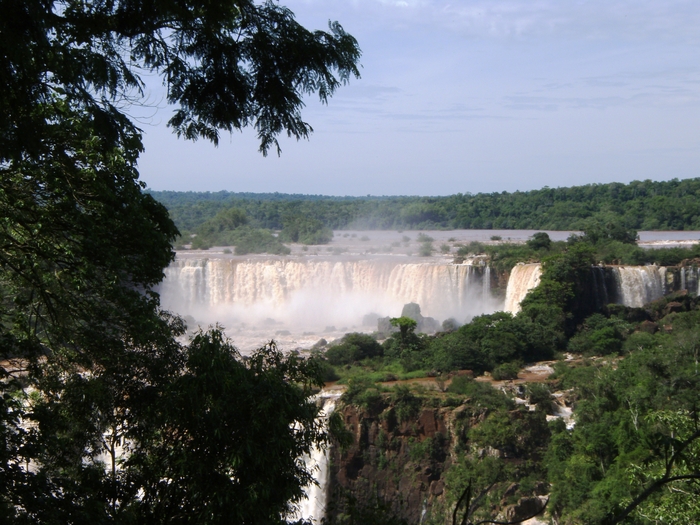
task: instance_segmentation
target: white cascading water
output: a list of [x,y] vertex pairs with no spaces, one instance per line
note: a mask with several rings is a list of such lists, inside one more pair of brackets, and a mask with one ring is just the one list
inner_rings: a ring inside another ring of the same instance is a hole
[[[315,447],[310,455],[304,458],[306,467],[313,472],[317,484],[313,484],[305,489],[306,498],[299,503],[298,509],[291,518],[296,520],[303,519],[311,521],[316,524],[320,524],[326,513],[326,509],[328,493],[329,471],[329,448],[322,449]],[[320,417],[326,420],[333,413],[337,401],[341,394],[337,393],[322,392],[316,397],[323,403]]]
[[653,265],[648,266],[625,266],[613,267],[616,283],[618,288],[617,292],[617,296],[620,302],[626,306],[633,307],[641,307],[648,303],[665,296],[666,268]]
[[697,294],[700,293],[700,268],[696,267],[689,266],[681,268],[680,273],[681,285],[681,289],[686,290],[691,293]]
[[452,316],[461,322],[470,317],[499,309],[498,301],[491,297],[487,267],[470,264],[399,262],[395,259],[355,259],[337,260],[258,258],[245,259],[237,258],[183,258],[177,260],[165,270],[165,278],[160,288],[161,302],[165,308],[209,322],[217,321],[256,322],[269,318],[290,326],[315,328],[331,325],[349,325],[374,312],[386,317],[399,315],[404,304],[414,302],[419,304],[423,315],[443,320]]
[[511,271],[507,286],[504,310],[513,314],[520,312],[520,304],[530,290],[534,288],[539,284],[541,275],[541,264],[537,263],[529,264],[517,264]]
[[[376,329],[376,320],[363,327],[363,318],[373,313],[382,316],[399,316],[404,304],[411,302],[419,303],[423,315],[442,321],[451,317],[460,322],[468,321],[471,317],[503,309],[514,314],[520,310],[520,303],[531,289],[540,284],[541,264],[517,264],[511,271],[504,304],[492,297],[490,287],[490,269],[480,260],[470,260],[463,264],[453,264],[445,261],[409,262],[402,258],[347,258],[343,259],[258,257],[245,258],[235,257],[206,258],[182,257],[165,270],[165,278],[159,290],[163,307],[184,315],[191,315],[200,323],[222,322],[238,346],[245,350],[256,348],[273,337],[287,347],[307,348],[317,342],[321,333],[326,337],[338,337],[349,331],[371,331]],[[615,300],[627,306],[640,307],[663,296],[666,291],[666,268],[654,266],[618,266],[597,270],[596,292],[601,301]],[[688,268],[680,272],[681,286],[697,289],[698,269]],[[612,272],[615,279],[615,290],[605,290],[605,272]]]
[[[665,295],[666,291],[666,267],[651,266],[622,266],[610,267],[615,277],[616,287],[614,294],[606,293],[606,295],[614,295],[620,303],[630,307],[640,307]],[[541,277],[541,266],[538,262],[530,264],[518,264],[511,271],[507,287],[504,310],[514,314],[520,311],[520,303],[531,289],[538,285]],[[685,275],[681,273],[681,289],[685,289]]]

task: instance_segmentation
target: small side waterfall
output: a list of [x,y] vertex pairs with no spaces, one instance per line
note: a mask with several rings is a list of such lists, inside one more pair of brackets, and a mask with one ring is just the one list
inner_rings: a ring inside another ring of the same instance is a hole
[[[584,299],[594,301],[597,310],[610,303],[619,303],[631,307],[641,307],[648,303],[658,299],[678,288],[667,283],[667,268],[653,265],[647,266],[595,266],[591,268],[591,276],[590,289],[587,289]],[[531,289],[538,285],[541,275],[541,264],[518,264],[512,269],[508,283],[504,310],[514,314],[520,311],[520,303]],[[680,289],[686,289],[692,293],[697,293],[700,276],[697,268],[688,267],[680,269]]]
[[592,274],[593,294],[596,309],[599,310],[611,302],[609,293],[608,292],[608,288],[606,276],[606,268],[602,266],[594,266],[591,270]]
[[693,293],[697,295],[700,291],[700,268],[691,266],[680,268],[680,272],[681,289],[688,290],[688,292]]
[[625,266],[613,267],[617,288],[616,292],[618,301],[626,306],[633,307],[641,307],[646,304],[662,297],[667,293],[666,286],[666,268],[653,265],[648,266]]
[[504,311],[514,314],[520,311],[520,304],[530,290],[536,287],[539,283],[541,275],[541,264],[536,263],[530,264],[517,264],[511,271],[507,285]]
[[[328,494],[329,468],[329,449],[314,448],[310,456],[304,458],[307,468],[313,471],[317,484],[313,484],[305,489],[306,497],[299,505],[298,510],[294,515],[293,519],[306,519],[316,524],[320,524],[326,513],[326,509]],[[317,397],[323,404],[320,416],[326,421],[333,412],[341,393],[333,393],[321,392]]]

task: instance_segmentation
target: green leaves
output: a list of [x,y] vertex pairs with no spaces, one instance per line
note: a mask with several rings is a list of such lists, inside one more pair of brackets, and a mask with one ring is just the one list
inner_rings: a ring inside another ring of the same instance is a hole
[[275,137],[284,131],[297,138],[307,138],[312,128],[301,119],[302,96],[316,91],[324,102],[352,76],[359,77],[357,63],[361,54],[357,42],[336,23],[329,24],[329,32],[310,32],[296,22],[290,10],[273,2],[257,3],[247,0],[226,3],[210,2],[205,5],[168,1],[153,3],[131,2],[81,2],[70,0],[51,2],[36,0],[21,5],[4,1],[0,43],[4,60],[0,73],[7,95],[0,104],[0,160],[18,159],[25,153],[33,155],[41,148],[41,140],[31,140],[32,132],[43,138],[48,121],[34,109],[57,94],[74,110],[90,116],[100,134],[114,145],[124,142],[124,135],[135,135],[136,129],[119,107],[123,100],[138,100],[143,97],[141,70],[162,76],[169,102],[177,107],[170,123],[178,135],[193,140],[203,137],[217,144],[220,132],[253,126],[257,129],[264,155],[273,147],[280,148]]
[[[141,135],[124,108],[143,98],[141,73],[155,73],[163,78],[170,102],[177,106],[172,124],[185,137],[218,140],[219,132],[256,125],[266,154],[282,130],[301,139],[312,129],[301,120],[302,95],[317,91],[324,101],[357,71],[358,43],[335,23],[328,33],[311,33],[298,24],[290,11],[276,3],[235,0],[231,2],[29,0],[25,2],[0,0],[0,82],[4,88],[0,103],[0,357],[3,361],[0,396],[0,519],[25,523],[196,522],[279,523],[311,478],[299,457],[328,436],[315,419],[319,409],[308,400],[312,387],[321,384],[317,368],[293,356],[283,356],[271,345],[244,361],[218,331],[198,335],[186,349],[177,339],[185,333],[182,321],[160,310],[154,289],[174,255],[171,244],[179,234],[164,207],[142,191],[135,165],[142,148]],[[241,228],[246,218],[230,210],[219,218],[218,232]],[[246,231],[248,246],[260,241],[253,231]],[[14,357],[20,365],[16,371],[4,362]]]
[[226,519],[238,523],[280,523],[291,505],[302,497],[302,487],[312,482],[311,474],[299,458],[316,444],[328,442],[326,429],[318,418],[319,408],[309,397],[309,387],[320,384],[312,366],[294,356],[284,357],[272,344],[261,349],[244,361],[218,330],[196,334],[187,351],[186,369],[165,390],[158,406],[152,407],[150,419],[154,424],[136,446],[135,455],[129,462],[142,473],[144,496],[141,510],[149,523],[218,523]]
[[[566,377],[560,386],[566,388],[573,385],[580,399],[576,407],[576,426],[572,432],[564,431],[555,438],[549,454],[550,478],[554,487],[555,508],[558,514],[571,516],[583,522],[620,523],[629,516],[641,522],[649,518],[671,523],[694,522],[699,518],[696,504],[700,464],[697,457],[700,434],[697,429],[698,383],[694,355],[681,344],[696,327],[683,327],[684,322],[678,322],[678,329],[669,334],[658,333],[651,337],[655,342],[644,341],[614,367],[584,368],[568,373],[581,377],[572,383]],[[594,318],[590,321],[590,329],[600,330],[613,321]],[[687,312],[677,317],[691,319],[695,312]]]

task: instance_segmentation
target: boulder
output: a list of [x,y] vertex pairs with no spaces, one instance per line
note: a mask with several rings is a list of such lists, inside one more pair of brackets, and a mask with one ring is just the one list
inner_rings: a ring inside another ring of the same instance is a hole
[[659,329],[659,327],[657,323],[650,321],[646,320],[648,321],[643,321],[639,326],[639,331],[648,333],[652,334],[656,333]]
[[684,307],[682,303],[675,301],[674,301],[667,303],[667,304],[664,310],[664,314],[667,315],[671,313],[678,313],[683,311]]
[[509,506],[504,509],[504,514],[507,521],[514,522],[523,521],[532,517],[543,509],[545,503],[538,497],[524,497],[519,500],[518,503]]

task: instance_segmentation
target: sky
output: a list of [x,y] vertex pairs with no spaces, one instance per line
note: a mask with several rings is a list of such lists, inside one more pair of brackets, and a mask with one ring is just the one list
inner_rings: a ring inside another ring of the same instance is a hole
[[218,148],[203,140],[193,143],[178,139],[165,125],[174,110],[162,103],[158,85],[149,83],[154,109],[140,122],[146,150],[138,161],[142,179],[153,190],[305,193],[332,195],[433,195],[511,191],[598,183],[700,177],[700,1],[690,0],[282,0],[307,29],[327,29],[328,20],[336,20],[357,39],[362,50],[361,77],[340,88],[325,106],[310,96],[301,115],[315,129],[309,140],[280,139],[282,155],[261,156],[254,130],[222,135]]

